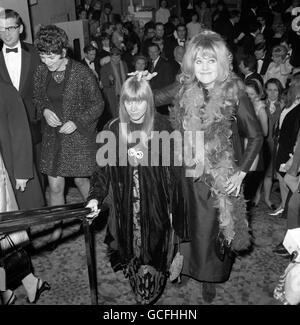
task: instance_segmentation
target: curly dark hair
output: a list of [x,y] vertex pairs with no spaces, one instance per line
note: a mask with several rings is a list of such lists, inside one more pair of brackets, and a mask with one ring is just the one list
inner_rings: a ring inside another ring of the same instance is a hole
[[41,53],[52,54],[50,53],[57,54],[62,54],[64,49],[67,49],[69,44],[68,43],[68,37],[65,31],[55,25],[49,25],[45,26],[42,26],[37,33],[35,39],[34,44],[38,52]]

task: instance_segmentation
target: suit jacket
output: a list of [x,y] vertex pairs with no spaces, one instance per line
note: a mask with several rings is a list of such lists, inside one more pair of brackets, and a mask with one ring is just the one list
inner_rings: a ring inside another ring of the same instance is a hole
[[157,89],[159,89],[163,88],[167,86],[173,82],[173,77],[171,73],[170,72],[170,63],[161,57],[160,57],[153,71],[158,73],[158,75],[154,77],[154,78],[150,80],[150,85],[152,89],[152,90]]
[[[18,205],[21,210],[39,208],[44,204],[43,196],[38,179],[35,175],[36,174],[33,163],[32,141],[26,111],[22,99],[17,91],[12,85],[0,81],[0,148],[4,163],[11,181]],[[24,192],[15,189],[16,179],[29,179],[26,188]]]
[[179,74],[181,71],[181,65],[175,60],[173,60],[169,62],[170,66],[170,70],[172,75],[172,82],[174,82],[176,78],[177,74]]
[[[101,71],[101,82],[103,86],[103,91],[106,103],[108,104],[108,108],[112,117],[116,118],[119,114],[119,99],[117,95],[115,89],[115,85],[110,84],[109,75],[115,76],[114,75],[113,69],[111,63],[111,62],[108,63],[102,66]],[[128,69],[126,63],[123,61],[121,61],[121,64],[123,64],[124,71],[125,73],[125,77],[127,77]]]
[[234,40],[236,37],[237,32],[235,27],[227,17],[222,23],[222,25],[217,28],[220,29],[216,31],[224,38],[224,39],[227,43],[229,48],[233,51],[235,47]]
[[[95,70],[98,75],[99,81],[100,79],[100,70],[101,68],[99,60],[97,60],[97,57],[94,62],[95,68]],[[81,62],[86,66],[90,68],[85,59],[81,59],[83,60]]]
[[270,45],[270,44],[272,41],[272,39],[274,35],[274,33],[271,27],[267,26],[266,26],[262,33],[264,36],[268,45]]
[[248,32],[249,28],[249,26],[257,21],[257,14],[256,14],[249,8],[242,11],[241,16],[241,24],[244,32]]
[[177,40],[173,35],[172,37],[166,38],[165,44],[164,47],[164,51],[165,57],[169,60],[174,60],[174,50],[179,44]]
[[264,86],[264,82],[262,77],[261,76],[261,75],[256,72],[254,72],[250,75],[246,77],[244,81],[246,82],[248,80],[254,79],[258,80],[261,84],[262,88]]
[[255,50],[255,38],[250,34],[246,34],[243,39],[242,41],[243,53],[243,54],[247,55],[250,54],[254,54]]
[[265,58],[264,56],[262,67],[260,73],[259,71],[259,75],[264,76],[267,71],[268,68],[270,63],[272,62],[271,55],[268,53],[266,53]]
[[[40,124],[38,123],[36,110],[33,104],[33,76],[37,67],[40,62],[39,56],[33,45],[21,41],[22,56],[20,84],[19,89],[19,93],[24,103],[26,109],[33,140],[33,143],[37,143],[41,141]],[[3,81],[12,85],[12,82],[9,75],[5,62],[1,47],[0,56],[0,76]]]

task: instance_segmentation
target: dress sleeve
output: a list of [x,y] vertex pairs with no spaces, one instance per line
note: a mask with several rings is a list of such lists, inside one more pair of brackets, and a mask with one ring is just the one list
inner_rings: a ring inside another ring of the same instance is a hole
[[81,133],[88,133],[91,125],[96,121],[97,121],[103,112],[104,108],[104,102],[98,85],[96,79],[91,71],[89,71],[87,67],[80,76],[79,74],[79,78],[81,78],[80,83],[81,81],[83,86],[82,89],[82,95],[85,99],[85,111],[80,110],[75,116],[74,122]]
[[251,167],[254,160],[261,148],[263,143],[263,135],[262,131],[261,126],[255,114],[253,106],[248,98],[244,94],[240,99],[239,107],[237,114],[237,121],[238,131],[241,138],[247,138],[248,142],[244,152],[243,152],[239,166],[241,170],[247,173]]

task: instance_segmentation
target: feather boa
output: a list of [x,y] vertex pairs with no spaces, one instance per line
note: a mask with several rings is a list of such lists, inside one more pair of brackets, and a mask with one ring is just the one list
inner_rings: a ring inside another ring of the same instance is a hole
[[[236,104],[228,99],[228,84],[226,81],[222,84],[211,91],[209,101],[206,103],[204,98],[203,91],[196,83],[187,88],[183,86],[180,91],[175,100],[175,104],[170,113],[171,122],[174,128],[182,132],[187,131],[204,131],[204,172],[195,176],[195,181],[203,181],[209,186],[215,199],[214,206],[219,210],[219,226],[232,250],[237,251],[241,251],[246,249],[251,245],[246,212],[246,204],[242,193],[237,197],[226,194],[225,188],[228,178],[238,171],[238,169],[234,161],[234,155],[231,138],[232,133],[231,128],[231,124],[235,114]],[[185,148],[175,147],[186,150],[192,150],[194,155],[196,151],[192,141],[186,142],[185,140],[184,144]],[[195,170],[203,171],[203,168],[197,169],[196,163]],[[179,157],[182,151],[176,151]]]

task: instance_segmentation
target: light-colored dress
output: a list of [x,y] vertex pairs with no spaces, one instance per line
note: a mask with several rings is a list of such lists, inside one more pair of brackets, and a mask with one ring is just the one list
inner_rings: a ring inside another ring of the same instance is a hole
[[0,154],[0,212],[5,212],[18,210],[18,206],[15,197],[11,183],[2,158],[1,153]]
[[264,77],[264,82],[266,83],[269,79],[274,78],[278,79],[282,84],[282,85],[285,89],[289,74],[291,73],[293,68],[289,62],[289,60],[283,64],[277,65],[273,62],[271,62]]

